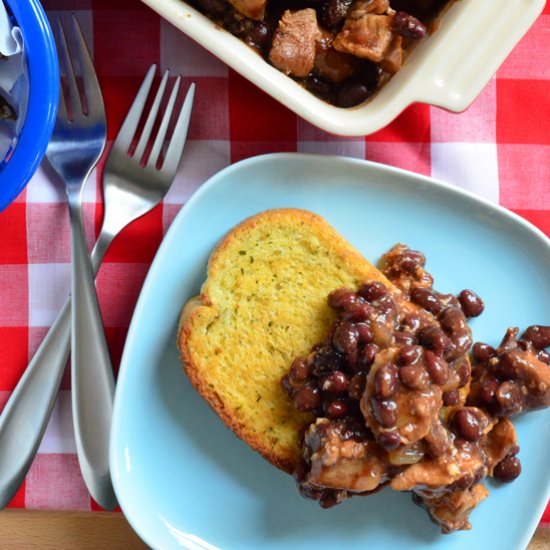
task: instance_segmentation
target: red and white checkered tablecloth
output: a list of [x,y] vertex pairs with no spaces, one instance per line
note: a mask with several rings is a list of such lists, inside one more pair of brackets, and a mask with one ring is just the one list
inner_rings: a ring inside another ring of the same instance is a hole
[[[109,251],[98,277],[98,288],[113,364],[119,363],[132,312],[150,264],[168,226],[191,194],[214,173],[231,163],[264,152],[295,151],[344,155],[377,161],[432,176],[470,190],[520,214],[550,235],[550,6],[546,9],[471,107],[459,115],[422,104],[412,106],[387,128],[365,138],[337,138],[313,127],[257,89],[136,0],[42,0],[50,17],[75,10],[91,47],[107,107],[109,140],[113,140],[147,68],[154,62],[183,75],[184,83],[197,82],[196,102],[183,165],[164,203],[123,231]],[[0,215],[0,404],[4,404],[69,293],[69,228],[64,190],[52,184],[41,167],[18,199]],[[9,506],[35,509],[80,510],[98,509],[85,488],[78,466],[71,417],[70,383],[66,375],[47,431],[27,479]],[[101,182],[94,172],[85,191],[84,215],[90,246],[98,233],[102,217]],[[550,522],[550,506],[542,521]]]

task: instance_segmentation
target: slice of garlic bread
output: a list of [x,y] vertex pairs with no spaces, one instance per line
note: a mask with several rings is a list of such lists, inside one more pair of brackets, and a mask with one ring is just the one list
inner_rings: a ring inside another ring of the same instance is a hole
[[190,300],[182,312],[178,333],[178,345],[185,370],[192,384],[226,424],[242,439],[274,465],[288,472],[292,471],[301,457],[297,443],[299,430],[309,418],[308,414],[297,412],[279,384],[294,358],[307,354],[314,345],[325,338],[335,313],[327,306],[327,296],[332,290],[342,287],[356,288],[366,280],[378,280],[389,286],[394,286],[322,218],[310,212],[296,209],[277,209],[263,212],[243,221],[227,234],[213,252],[208,263],[207,279],[202,288],[200,296]]

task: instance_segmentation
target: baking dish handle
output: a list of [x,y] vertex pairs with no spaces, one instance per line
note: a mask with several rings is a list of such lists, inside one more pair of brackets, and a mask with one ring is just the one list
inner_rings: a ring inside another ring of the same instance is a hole
[[528,28],[533,24],[545,6],[545,0],[495,0],[484,2],[462,0],[452,4],[445,16],[445,24],[428,38],[419,48],[425,50],[422,56],[423,70],[411,71],[410,83],[416,91],[417,101],[437,105],[453,111],[463,111],[476,97],[493,77],[499,66],[509,54]]

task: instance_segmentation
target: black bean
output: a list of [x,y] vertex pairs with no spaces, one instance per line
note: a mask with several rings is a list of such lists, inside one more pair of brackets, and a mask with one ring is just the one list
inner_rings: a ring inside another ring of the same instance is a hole
[[297,357],[293,362],[291,366],[289,374],[290,378],[293,383],[298,382],[303,382],[310,376],[311,372],[311,366],[305,357]]
[[386,295],[377,300],[374,304],[378,311],[383,315],[387,317],[392,315],[396,313],[396,305],[394,299],[390,295]]
[[412,301],[427,311],[436,316],[440,314],[443,309],[443,305],[433,290],[421,287],[411,289],[410,297]]
[[393,333],[393,338],[395,345],[400,346],[411,345],[415,342],[415,336],[408,332],[397,331]]
[[443,356],[448,345],[448,339],[444,332],[439,327],[433,326],[429,326],[423,329],[422,329],[418,337],[421,344],[427,348],[432,350],[437,356]]
[[346,307],[342,315],[343,319],[352,321],[358,323],[365,321],[372,317],[372,309],[370,305],[362,300],[359,300]]
[[471,366],[468,360],[466,359],[460,363],[456,369],[456,372],[458,376],[459,382],[459,388],[466,386],[470,380],[471,376]]
[[359,334],[354,324],[347,322],[343,322],[337,326],[332,338],[332,342],[337,350],[345,354],[350,354],[357,350]]
[[424,360],[429,374],[433,382],[439,385],[443,385],[447,383],[449,379],[449,368],[447,362],[442,358],[436,355],[430,350],[426,350],[424,356]]
[[470,488],[473,484],[474,480],[474,477],[470,474],[466,474],[458,480],[452,484],[452,488],[454,489],[455,488],[460,490],[461,491],[465,491]]
[[347,14],[349,7],[351,4],[352,0],[326,0],[321,7],[320,18],[321,23],[326,29],[333,30],[337,30],[343,23]]
[[327,416],[332,419],[336,419],[341,418],[348,414],[349,408],[348,403],[344,401],[338,400],[332,400],[325,403],[324,408],[325,412]]
[[397,406],[395,401],[389,400],[385,400],[381,401],[377,400],[372,400],[372,406],[375,417],[379,424],[385,428],[391,428],[396,425],[397,417]]
[[455,485],[462,490],[466,490],[470,487],[478,483],[487,476],[487,472],[486,467],[482,466],[476,470],[473,474],[468,474],[462,477]]
[[519,476],[521,472],[521,464],[519,459],[515,456],[508,456],[495,466],[493,473],[494,478],[502,482],[511,482]]
[[369,343],[360,350],[359,357],[359,365],[361,369],[368,369],[373,363],[379,350],[378,346],[373,343]]
[[504,381],[495,393],[495,397],[498,404],[500,416],[508,416],[520,413],[522,409],[522,396],[520,388],[515,382],[509,381]]
[[420,390],[426,389],[430,384],[430,378],[425,368],[420,365],[408,365],[399,369],[399,376],[402,382],[411,389]]
[[513,380],[522,378],[522,373],[529,372],[531,368],[529,361],[525,356],[524,353],[516,349],[514,349],[503,353],[499,357],[498,362],[494,367],[494,373],[500,378]]
[[444,405],[449,406],[455,406],[459,404],[460,400],[460,395],[458,391],[459,390],[454,389],[453,390],[449,390],[445,392],[444,392],[442,396]]
[[330,82],[325,79],[314,73],[310,73],[307,77],[304,82],[306,89],[315,95],[321,98],[329,100],[329,98],[333,92],[333,86]]
[[421,358],[422,354],[422,347],[415,345],[405,345],[400,349],[398,357],[398,363],[401,365],[405,365],[414,364]]
[[377,440],[380,446],[385,449],[389,451],[398,448],[401,443],[400,437],[396,432],[382,431],[378,436]]
[[376,281],[372,281],[374,282],[367,283],[361,286],[358,292],[360,296],[369,302],[372,302],[380,299],[388,294],[388,290],[382,282]]
[[413,284],[414,287],[420,287],[429,288],[433,287],[433,278],[431,274],[426,271],[422,271],[415,274],[415,281]]
[[314,410],[322,404],[322,400],[321,393],[319,389],[310,385],[305,385],[294,394],[294,406],[300,411],[305,412]]
[[533,325],[528,327],[522,335],[522,339],[526,340],[532,343],[533,347],[537,350],[541,350],[545,348],[550,346],[550,326],[537,325]]
[[273,32],[273,27],[264,22],[254,22],[251,27],[248,31],[245,38],[246,42],[253,47],[256,47],[260,49],[264,49],[270,46]]
[[388,364],[380,366],[377,370],[374,379],[374,390],[376,398],[380,400],[388,399],[394,395],[397,389],[398,383],[398,370],[396,366],[392,364]]
[[407,314],[401,323],[401,327],[407,327],[411,333],[415,334],[421,326],[422,322],[419,316],[414,314]]
[[486,379],[481,382],[479,386],[479,391],[478,395],[482,403],[486,404],[490,404],[494,401],[496,392],[499,387],[499,382],[495,379]]
[[510,352],[505,352],[498,356],[498,361],[493,366],[493,371],[499,378],[504,379],[514,379],[516,376],[516,371],[515,367],[516,363],[515,358],[515,354]]
[[399,256],[396,260],[395,265],[398,269],[404,272],[409,273],[414,273],[416,269],[425,265],[426,259],[423,253],[415,250],[409,249],[405,249]]
[[481,298],[477,294],[470,290],[466,289],[461,291],[458,297],[460,305],[466,317],[470,318],[479,316],[484,310],[484,304]]
[[380,67],[375,63],[369,60],[363,59],[357,59],[358,63],[357,74],[356,78],[361,80],[360,81],[364,84],[372,91],[374,92],[378,85],[380,79],[381,71]]
[[477,363],[482,364],[487,364],[489,360],[495,353],[495,349],[491,346],[485,343],[480,342],[476,342],[473,346],[472,350],[473,356]]
[[367,344],[373,341],[374,335],[372,330],[368,324],[360,322],[355,325],[358,332],[358,338],[360,344]]
[[461,355],[468,352],[472,344],[471,331],[467,324],[463,311],[458,307],[451,306],[443,311],[440,318],[441,326],[454,345],[454,350],[450,353],[446,349],[446,359],[456,358]]
[[344,372],[340,371],[335,371],[322,378],[320,385],[321,389],[325,392],[334,393],[342,393],[346,392],[348,388],[349,382],[348,378]]
[[393,29],[398,33],[407,38],[414,39],[420,39],[427,35],[427,27],[417,19],[403,11],[399,11],[394,16],[392,24]]
[[476,441],[480,439],[483,433],[484,426],[483,425],[482,420],[475,410],[468,408],[461,408],[456,411],[453,416],[453,421],[458,434],[468,441]]
[[336,102],[337,106],[342,107],[353,107],[363,102],[371,96],[375,89],[362,82],[354,79],[343,82],[337,93]]
[[351,304],[356,302],[358,298],[357,294],[351,290],[346,288],[341,288],[333,291],[328,295],[327,302],[330,307],[334,309],[344,310]]

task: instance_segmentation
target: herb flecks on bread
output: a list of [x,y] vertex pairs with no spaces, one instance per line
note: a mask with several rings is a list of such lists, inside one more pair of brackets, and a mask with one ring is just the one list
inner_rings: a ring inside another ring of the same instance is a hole
[[382,274],[364,258],[321,217],[310,212],[296,209],[277,209],[260,213],[240,223],[226,235],[211,255],[208,265],[207,279],[202,288],[200,299],[194,299],[184,308],[178,333],[178,345],[185,370],[193,385],[226,424],[242,439],[274,465],[290,473],[299,461],[298,434],[310,416],[297,412],[281,387],[280,381],[294,358],[308,353],[313,345],[324,338],[335,316],[327,304],[327,295],[336,288],[347,287],[354,288],[366,280],[379,280],[392,287]]

